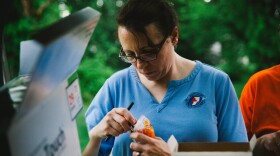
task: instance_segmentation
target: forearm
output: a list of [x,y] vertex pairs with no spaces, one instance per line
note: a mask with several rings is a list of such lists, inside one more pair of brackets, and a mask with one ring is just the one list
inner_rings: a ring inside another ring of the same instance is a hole
[[82,155],[85,156],[97,156],[98,154],[99,149],[100,147],[101,139],[97,138],[91,138],[85,149],[86,150],[84,150]]

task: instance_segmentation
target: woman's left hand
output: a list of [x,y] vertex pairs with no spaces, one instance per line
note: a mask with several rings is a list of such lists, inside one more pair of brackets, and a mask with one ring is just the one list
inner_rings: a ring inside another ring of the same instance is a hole
[[154,138],[149,137],[144,134],[136,132],[130,134],[130,138],[134,139],[137,142],[132,142],[130,145],[130,147],[133,151],[133,156],[171,156],[171,153],[169,149],[168,145],[165,141],[158,137]]

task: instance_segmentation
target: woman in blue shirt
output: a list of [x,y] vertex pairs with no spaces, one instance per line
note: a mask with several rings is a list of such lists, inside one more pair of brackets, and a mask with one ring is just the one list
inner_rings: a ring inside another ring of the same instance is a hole
[[[119,56],[124,62],[133,64],[131,66],[112,75],[105,83],[93,100],[86,113],[86,120],[89,131],[90,140],[84,152],[84,155],[108,155],[112,152],[115,155],[171,155],[166,142],[172,134],[180,142],[248,142],[243,119],[239,106],[237,97],[228,75],[220,70],[208,65],[204,64],[199,61],[193,61],[179,56],[175,51],[179,36],[178,27],[178,21],[175,13],[173,9],[168,3],[163,0],[129,0],[120,12],[117,19],[118,25],[118,35],[121,45]],[[129,133],[131,126],[136,124],[137,120],[142,114],[149,118],[155,131],[156,138],[151,138],[140,133]],[[126,108],[131,102],[135,103],[129,112]],[[113,136],[107,142],[104,138],[109,135]]]

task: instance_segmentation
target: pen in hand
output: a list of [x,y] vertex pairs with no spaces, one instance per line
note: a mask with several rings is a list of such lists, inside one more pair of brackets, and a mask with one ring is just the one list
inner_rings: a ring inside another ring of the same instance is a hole
[[[134,104],[134,102],[131,102],[129,106],[128,105],[127,109],[130,110]],[[106,141],[107,142],[111,137],[111,135],[110,135],[106,136],[105,142]]]

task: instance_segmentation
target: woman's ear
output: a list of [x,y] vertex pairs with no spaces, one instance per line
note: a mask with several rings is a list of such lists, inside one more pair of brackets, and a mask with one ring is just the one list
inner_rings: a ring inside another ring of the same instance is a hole
[[172,34],[172,42],[175,47],[176,47],[178,43],[179,35],[178,26],[175,26],[173,29],[171,36]]

